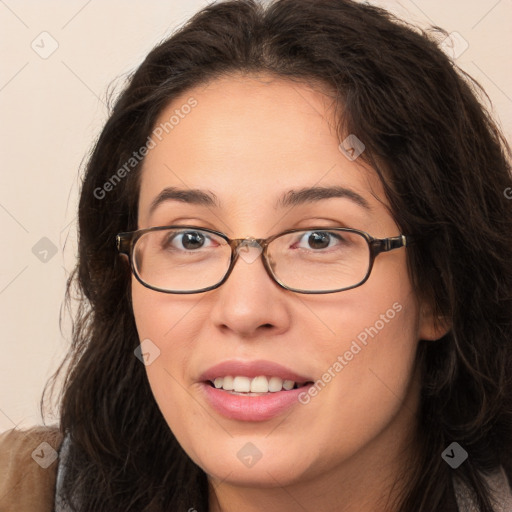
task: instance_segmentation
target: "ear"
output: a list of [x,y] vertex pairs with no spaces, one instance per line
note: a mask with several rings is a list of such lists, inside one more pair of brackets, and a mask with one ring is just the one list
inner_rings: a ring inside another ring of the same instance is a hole
[[447,316],[441,316],[433,312],[433,308],[425,302],[422,302],[420,307],[419,330],[419,339],[435,341],[446,335],[450,330],[452,326],[451,318]]

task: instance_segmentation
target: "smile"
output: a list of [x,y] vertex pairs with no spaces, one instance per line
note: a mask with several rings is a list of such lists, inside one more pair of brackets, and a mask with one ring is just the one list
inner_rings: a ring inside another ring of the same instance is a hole
[[237,394],[237,393],[249,396],[258,396],[262,394],[273,393],[279,392],[284,390],[287,391],[302,387],[308,382],[298,383],[292,380],[285,380],[276,376],[269,377],[265,376],[259,376],[252,378],[244,376],[225,376],[216,378],[212,381],[209,381],[213,387]]

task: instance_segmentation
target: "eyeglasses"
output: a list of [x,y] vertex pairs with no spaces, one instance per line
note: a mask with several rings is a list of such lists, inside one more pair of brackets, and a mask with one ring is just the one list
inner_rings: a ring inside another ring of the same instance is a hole
[[219,287],[226,281],[239,257],[247,263],[253,263],[261,253],[264,266],[269,276],[281,287],[294,292],[308,294],[321,294],[338,292],[358,287],[368,280],[377,254],[404,247],[412,242],[411,236],[402,235],[381,239],[374,238],[365,232],[349,228],[312,227],[307,229],[291,229],[264,239],[245,238],[241,239],[231,239],[221,232],[201,227],[185,225],[148,228],[130,232],[119,233],[116,238],[119,253],[127,255],[134,275],[141,284],[150,289],[164,293],[187,294],[205,292]]

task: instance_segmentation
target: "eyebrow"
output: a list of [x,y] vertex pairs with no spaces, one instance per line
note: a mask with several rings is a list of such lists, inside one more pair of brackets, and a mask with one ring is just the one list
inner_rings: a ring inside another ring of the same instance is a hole
[[[361,195],[354,191],[344,187],[338,186],[318,187],[308,187],[297,190],[290,190],[283,194],[276,203],[276,208],[282,208],[296,206],[303,204],[310,203],[332,198],[345,198],[350,200],[365,209],[371,210],[369,203]],[[162,203],[173,200],[195,205],[220,208],[220,203],[213,192],[196,189],[180,189],[176,187],[167,187],[161,191],[151,203],[149,211],[150,215]]]
[[291,190],[284,194],[278,201],[276,206],[284,208],[290,206],[294,206],[302,204],[309,203],[332,198],[345,198],[368,210],[371,210],[369,203],[358,193],[350,189],[339,186],[332,186],[328,187],[312,187],[295,190]]
[[220,207],[220,204],[216,197],[213,193],[204,191],[197,189],[181,189],[174,187],[167,187],[162,190],[151,203],[149,211],[150,215],[162,203],[172,200],[202,206],[207,206]]

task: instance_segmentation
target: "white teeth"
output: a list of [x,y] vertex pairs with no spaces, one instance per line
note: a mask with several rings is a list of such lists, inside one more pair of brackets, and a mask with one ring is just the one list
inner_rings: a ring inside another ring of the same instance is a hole
[[283,386],[283,382],[281,378],[277,377],[271,377],[268,382],[268,391],[273,392],[277,392],[282,390]]
[[233,382],[233,390],[236,392],[250,392],[251,385],[251,381],[252,380],[247,377],[239,376],[235,376]]
[[250,387],[250,391],[252,392],[263,393],[267,393],[269,390],[269,384],[267,378],[264,376],[260,376],[252,379]]
[[283,383],[283,388],[286,390],[291,390],[294,386],[295,382],[290,380],[285,380]]
[[234,379],[230,376],[227,376],[223,378],[223,381],[221,387],[225,390],[232,390],[234,389],[233,384]]
[[259,393],[278,392],[283,390],[292,390],[295,385],[295,381],[289,380],[283,380],[279,377],[274,377],[258,376],[252,379],[244,376],[225,376],[225,377],[216,377],[213,382],[215,388],[238,393]]

